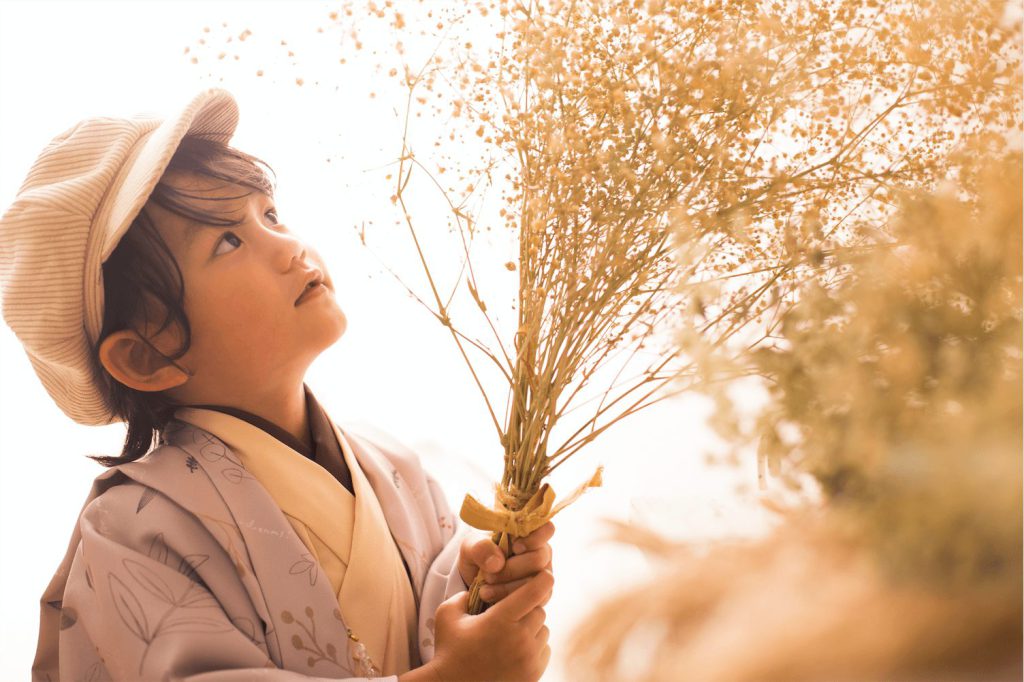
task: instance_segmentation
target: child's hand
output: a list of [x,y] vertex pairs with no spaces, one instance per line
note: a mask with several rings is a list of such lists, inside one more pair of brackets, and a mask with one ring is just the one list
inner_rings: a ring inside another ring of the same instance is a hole
[[[465,538],[460,548],[458,568],[466,585],[471,585],[479,571],[483,571],[487,585],[481,587],[480,598],[489,603],[495,604],[527,581],[531,576],[544,569],[552,572],[552,550],[548,542],[555,532],[554,524],[550,520],[525,537],[517,540],[513,545],[514,554],[506,561],[502,551],[491,541],[489,533],[484,536],[472,535]],[[524,546],[520,552],[514,548],[520,543]]]
[[435,612],[435,656],[425,667],[436,680],[449,681],[478,682],[498,680],[513,682],[536,682],[544,672],[550,658],[549,629],[544,623],[546,616],[543,606],[550,598],[555,580],[549,570],[542,570],[523,582],[523,586],[498,604],[479,615],[468,615],[468,591],[461,592],[442,603]]

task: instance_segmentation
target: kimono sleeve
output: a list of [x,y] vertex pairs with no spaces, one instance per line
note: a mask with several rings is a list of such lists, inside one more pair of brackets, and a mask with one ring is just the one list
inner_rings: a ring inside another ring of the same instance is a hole
[[[271,657],[262,621],[237,574],[231,555],[195,516],[150,487],[131,481],[107,489],[84,508],[79,518],[80,539],[68,575],[63,597],[59,663],[60,679],[107,679],[96,672],[98,663],[111,679],[170,680],[185,682],[237,682],[253,680],[272,682],[365,678],[315,677],[278,668]],[[397,682],[397,675],[382,679]],[[339,669],[339,676],[350,673]]]
[[424,470],[426,476],[428,489],[436,511],[435,518],[451,519],[451,525],[442,525],[442,537],[445,543],[440,551],[432,561],[425,577],[419,609],[419,643],[421,660],[425,664],[432,659],[435,653],[434,640],[435,611],[443,601],[468,588],[458,569],[459,551],[463,538],[472,531],[457,516],[453,515],[442,489],[435,479]]

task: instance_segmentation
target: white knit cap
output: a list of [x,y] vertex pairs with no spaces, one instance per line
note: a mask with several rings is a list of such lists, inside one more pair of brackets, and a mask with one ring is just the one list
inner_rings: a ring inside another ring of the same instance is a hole
[[228,144],[239,120],[238,104],[225,89],[210,88],[200,93],[166,120],[140,113],[128,119],[103,117],[85,119],[56,137],[42,150],[9,208],[0,219],[0,294],[4,319],[18,337],[42,383],[59,407],[75,422],[86,425],[103,425],[117,421],[95,383],[91,354],[101,329],[104,311],[102,267],[145,204],[186,133]]

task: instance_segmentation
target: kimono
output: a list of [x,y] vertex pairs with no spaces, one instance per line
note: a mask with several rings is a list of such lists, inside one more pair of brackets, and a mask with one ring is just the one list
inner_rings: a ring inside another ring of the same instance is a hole
[[458,551],[467,528],[452,513],[439,485],[422,467],[414,451],[342,428],[325,416],[313,419],[315,402],[307,389],[311,430],[318,443],[334,443],[335,460],[314,461],[263,429],[228,413],[202,407],[181,407],[161,434],[160,444],[139,460],[107,469],[95,478],[62,561],[42,597],[39,635],[32,680],[173,680],[209,682],[365,679],[370,676],[397,682],[398,675],[433,659],[434,612],[441,602],[468,588],[457,569]]

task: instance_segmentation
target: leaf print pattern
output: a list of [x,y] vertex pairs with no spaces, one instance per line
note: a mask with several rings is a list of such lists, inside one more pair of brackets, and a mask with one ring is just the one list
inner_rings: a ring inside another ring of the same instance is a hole
[[136,511],[136,515],[155,497],[156,491],[146,485],[143,490]]
[[101,682],[107,680],[111,680],[102,662],[98,661],[92,665],[87,672],[85,678],[83,678],[84,682]]
[[[189,581],[180,596],[167,578],[145,562],[126,557],[121,560],[124,574],[108,573],[109,592],[118,616],[128,631],[145,645],[139,664],[139,675],[143,673],[146,658],[153,643],[159,636],[172,633],[189,633],[212,634],[232,632],[236,627],[234,623],[225,622],[224,616],[197,614],[197,609],[219,609],[219,603],[207,589],[196,570],[210,558],[207,554],[196,553],[187,555],[174,562],[174,551],[169,549],[162,532],[156,534],[150,542],[147,555],[150,560],[175,570]],[[167,606],[153,625],[150,619],[158,614],[150,607],[148,614],[140,598],[144,594]],[[239,629],[255,644],[259,645],[253,624],[247,619],[239,619]],[[77,618],[73,609],[62,609],[61,628],[72,626]],[[147,487],[141,496],[137,509],[141,510],[154,496]],[[91,586],[92,579],[87,565],[86,578]]]
[[[310,623],[309,629],[304,623],[298,621],[289,610],[283,610],[280,617],[282,622],[289,624],[295,624],[302,629],[309,641],[309,647],[300,633],[292,634],[291,641],[294,648],[301,651],[307,651],[312,654],[307,659],[307,665],[311,668],[319,661],[323,660],[333,663],[341,669],[348,671],[348,668],[337,660],[337,647],[332,643],[326,643],[322,648],[317,640],[315,619],[312,607],[306,606],[304,612]],[[335,608],[335,617],[340,621],[340,612]]]
[[113,573],[108,575],[110,592],[118,614],[124,624],[137,638],[146,643],[150,641],[148,622],[144,611],[140,602],[127,585]]
[[122,562],[131,577],[148,592],[168,604],[173,605],[177,602],[171,589],[167,584],[156,572],[137,561],[125,558]]
[[156,535],[151,542],[147,553],[149,557],[162,564],[166,564],[166,560],[168,551],[166,544],[163,538],[163,533],[161,532]]
[[[166,445],[174,444],[184,448],[189,443],[199,445],[199,456],[208,462],[215,463],[223,460],[234,466],[226,466],[221,472],[229,482],[237,483],[245,479],[253,479],[245,471],[244,465],[225,444],[211,434],[184,422],[172,420],[162,431],[166,436]],[[199,461],[190,453],[184,461],[191,473],[195,473],[199,467]],[[194,451],[189,447],[190,452]]]
[[108,576],[111,596],[120,619],[129,631],[146,645],[139,664],[139,675],[143,670],[146,657],[154,640],[161,635],[174,632],[208,633],[212,634],[230,632],[234,627],[219,618],[185,614],[173,619],[169,617],[181,608],[216,607],[217,603],[208,593],[202,592],[197,583],[190,580],[189,585],[181,596],[177,597],[171,587],[154,571],[140,562],[125,558],[121,561],[129,575],[142,589],[168,605],[156,624],[151,628],[144,608],[132,588],[112,572]]
[[[237,484],[247,479],[255,480],[252,476],[246,473],[242,464],[230,450],[224,444],[205,432],[198,430],[193,430],[193,442],[202,443],[199,453],[206,461],[213,463],[226,459],[232,466],[225,466],[220,473],[230,483]],[[191,462],[186,461],[190,469],[194,472],[193,463],[198,464],[194,458],[190,456]]]
[[177,606],[184,608],[207,608],[220,606],[219,604],[205,586],[198,583],[191,583],[181,598],[176,602]]
[[196,513],[197,516],[207,521],[207,526],[212,532],[215,528],[223,531],[221,545],[225,547],[232,561],[236,572],[240,578],[244,578],[248,573],[237,545],[245,545],[238,526],[202,513]]
[[309,582],[310,586],[315,585],[318,577],[318,563],[310,553],[303,553],[301,559],[292,564],[288,572],[293,575],[299,574],[305,572],[309,572]]
[[189,616],[183,618],[167,621],[161,630],[161,634],[172,632],[213,633],[227,632],[231,631],[221,619],[207,617],[193,616]]
[[206,432],[199,429],[193,429],[193,442],[198,443],[202,443],[199,453],[206,461],[213,463],[225,459],[237,467],[244,468],[241,463],[231,451],[222,443]]
[[247,478],[253,478],[244,472],[241,468],[233,467],[227,467],[221,470],[221,473],[224,478],[230,482],[236,484]]
[[231,617],[231,621],[239,631],[246,635],[253,644],[259,645],[260,643],[256,636],[256,629],[255,625],[251,619],[241,616]]
[[[62,626],[64,621],[63,618],[63,599],[55,599],[52,601],[47,601],[46,605],[55,610],[61,612],[60,617],[60,622]],[[66,627],[70,627],[76,624],[73,622]],[[60,628],[61,630],[65,630],[65,628]]]
[[[187,577],[192,583],[180,599],[175,599],[170,589],[156,573],[136,561],[125,559],[126,568],[130,562],[129,573],[133,568],[141,575],[131,574],[145,587],[146,580],[160,582],[152,586],[158,591],[148,590],[167,603],[190,607],[208,606],[213,605],[212,597],[202,589],[204,585],[195,570],[210,558],[205,554],[192,554],[182,557],[176,570]],[[149,547],[148,556],[159,563],[170,566],[167,560],[169,551],[162,532],[155,536]]]
[[[432,635],[434,633],[435,625],[435,618],[428,618],[425,623],[426,627]],[[429,637],[422,640],[421,645],[422,648],[429,648],[434,646],[434,641],[432,637]]]
[[60,629],[63,630],[73,626],[77,621],[77,612],[71,607],[61,607],[61,614]]
[[209,559],[209,555],[198,553],[186,555],[181,559],[178,570],[195,582],[200,582],[196,569]]

